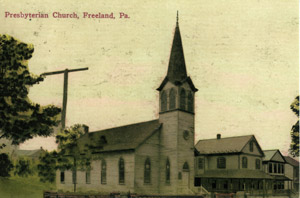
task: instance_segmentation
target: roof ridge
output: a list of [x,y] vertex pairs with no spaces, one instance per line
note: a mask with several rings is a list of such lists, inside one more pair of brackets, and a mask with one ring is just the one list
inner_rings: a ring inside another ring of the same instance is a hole
[[250,136],[254,136],[254,134],[250,135],[237,136],[227,137],[226,137],[218,139],[217,138],[205,139],[200,140],[197,142],[201,141],[214,140],[219,140],[233,138],[245,137]]
[[110,130],[124,127],[136,125],[145,124],[143,123],[158,121],[158,119],[153,119],[155,120],[143,121],[145,122],[134,123],[126,125],[123,125],[115,127],[108,128],[100,130],[88,132],[91,133],[100,132]]

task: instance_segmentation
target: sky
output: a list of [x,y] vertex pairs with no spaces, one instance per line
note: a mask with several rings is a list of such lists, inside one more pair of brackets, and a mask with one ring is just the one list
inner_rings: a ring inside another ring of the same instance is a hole
[[[290,109],[290,105],[299,93],[299,20],[298,1],[272,0],[226,0],[152,1],[138,0],[116,1],[92,0],[78,1],[21,1],[17,3],[6,0],[0,0],[0,34],[8,34],[21,41],[33,44],[35,48],[33,56],[29,61],[30,72],[37,74],[59,70],[89,67],[88,71],[70,73],[69,78],[67,116],[67,127],[77,123],[88,125],[91,131],[151,120],[158,119],[158,93],[156,89],[166,75],[176,20],[176,12],[179,11],[179,24],[183,45],[187,71],[198,90],[195,100],[195,140],[215,138],[218,133],[225,137],[254,134],[263,150],[279,149],[283,154],[287,154],[290,142],[290,132],[292,125],[296,123],[297,117]],[[63,75],[48,76],[42,83],[30,88],[30,100],[43,105],[52,104],[62,106]],[[54,138],[36,138],[21,145],[21,149],[36,149],[42,147],[50,150],[55,148]],[[47,13],[50,18],[36,18],[30,19],[5,17],[5,12],[14,13]],[[114,13],[115,19],[82,18],[85,11],[92,14],[103,13]],[[80,18],[53,18],[52,12],[67,13],[76,13]],[[128,14],[129,18],[119,18],[121,12]]]

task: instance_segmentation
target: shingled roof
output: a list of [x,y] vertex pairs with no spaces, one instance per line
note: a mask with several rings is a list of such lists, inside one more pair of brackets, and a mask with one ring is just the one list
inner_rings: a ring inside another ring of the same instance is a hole
[[135,149],[147,139],[151,136],[156,132],[160,130],[161,124],[158,120],[154,120],[145,122],[128,125],[109,129],[98,131],[86,133],[79,141],[80,147],[88,145],[93,146],[93,152],[97,153],[114,151],[127,150],[131,150]]
[[299,161],[296,160],[289,156],[284,156],[285,159],[287,163],[295,167],[299,167]]
[[187,76],[187,72],[186,68],[184,55],[182,41],[178,23],[178,21],[177,20],[171,51],[169,61],[167,76],[166,76],[161,84],[157,90],[161,90],[168,81],[176,85],[179,85],[185,82],[187,82],[190,86],[192,90],[196,92],[197,90],[194,85],[190,77]]
[[216,139],[199,140],[195,147],[199,154],[216,154],[235,153],[240,153],[244,147],[251,139],[252,138],[254,138],[254,135],[248,135],[246,136],[240,136],[224,138]]

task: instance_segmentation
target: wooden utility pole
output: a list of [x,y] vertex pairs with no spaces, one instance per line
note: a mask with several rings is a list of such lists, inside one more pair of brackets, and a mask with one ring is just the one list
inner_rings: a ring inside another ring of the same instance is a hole
[[68,73],[73,72],[88,70],[88,67],[85,68],[73,69],[68,70],[70,69],[60,70],[61,71],[47,72],[40,75],[44,76],[60,74],[64,73],[64,81],[63,94],[62,113],[61,117],[62,129],[64,129],[65,128],[66,116],[67,101],[68,83]]

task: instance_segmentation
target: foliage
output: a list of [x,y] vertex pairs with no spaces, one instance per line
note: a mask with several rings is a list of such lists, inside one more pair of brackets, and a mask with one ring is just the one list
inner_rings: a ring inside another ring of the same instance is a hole
[[30,162],[30,160],[26,159],[19,159],[16,164],[15,167],[14,175],[17,175],[21,177],[28,177],[28,176],[33,174],[33,170],[32,165]]
[[56,160],[54,156],[56,155],[56,152],[49,152],[45,151],[40,157],[40,161],[38,165],[38,175],[40,179],[41,182],[48,182],[52,183],[55,181],[56,167]]
[[58,133],[56,137],[56,141],[58,144],[58,151],[47,152],[42,156],[40,158],[40,163],[38,166],[38,170],[41,181],[46,182],[46,181],[51,182],[55,182],[55,176],[56,170],[68,170],[81,168],[85,168],[90,166],[90,157],[88,153],[84,155],[81,154],[80,149],[78,145],[78,141],[84,134],[84,125],[77,124],[65,129]]
[[291,105],[290,107],[293,112],[297,115],[298,119],[296,123],[297,124],[294,124],[291,130],[291,142],[289,151],[291,155],[295,157],[295,156],[299,157],[299,96],[297,96],[294,101]]
[[13,165],[10,159],[9,160],[9,156],[5,153],[1,153],[0,156],[0,177],[10,177],[10,172],[13,168]]
[[53,132],[53,126],[58,126],[58,115],[61,109],[52,105],[46,106],[41,106],[32,102],[28,97],[29,88],[43,80],[43,77],[34,75],[28,71],[28,61],[32,56],[34,50],[33,45],[21,42],[8,35],[0,35],[0,138],[6,138],[12,141],[12,145],[17,145],[36,136],[50,136]]

